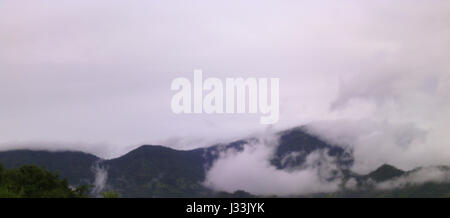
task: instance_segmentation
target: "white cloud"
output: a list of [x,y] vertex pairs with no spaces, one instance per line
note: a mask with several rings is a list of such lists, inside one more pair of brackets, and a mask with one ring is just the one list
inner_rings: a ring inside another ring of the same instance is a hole
[[445,169],[438,167],[426,167],[415,170],[407,175],[399,177],[383,182],[376,184],[376,188],[381,189],[386,189],[403,188],[408,186],[424,184],[424,183],[431,182],[437,183],[448,182],[450,181],[450,174],[447,169]]
[[[339,141],[343,140],[355,149],[356,161],[355,169],[362,172],[371,170],[386,162],[408,169],[419,165],[450,164],[449,136],[448,131],[450,120],[450,65],[448,61],[450,44],[450,3],[444,0],[376,1],[282,1],[202,1],[100,1],[22,1],[4,0],[0,9],[0,143],[3,149],[29,146],[66,148],[93,152],[102,157],[116,156],[140,144],[154,144],[162,142],[174,142],[173,147],[197,147],[221,140],[241,137],[267,128],[258,124],[258,117],[250,115],[195,115],[177,116],[171,113],[169,102],[171,98],[170,83],[173,78],[192,75],[192,69],[203,69],[205,77],[265,77],[276,76],[280,78],[280,122],[272,128],[276,129],[327,120],[329,127],[321,127],[319,134]],[[295,176],[307,178],[307,173]],[[38,142],[52,142],[49,146]],[[190,145],[177,145],[184,141]]]
[[[302,169],[292,170],[278,170],[275,166],[271,165],[270,160],[274,155],[274,151],[278,145],[278,140],[270,136],[264,138],[260,138],[245,145],[244,150],[240,152],[232,150],[225,151],[220,154],[220,158],[214,163],[207,173],[207,177],[204,184],[209,187],[221,191],[234,192],[238,190],[244,190],[250,193],[258,195],[273,195],[284,196],[325,192],[337,191],[340,180],[338,179],[331,181],[326,180],[330,177],[332,171],[336,169],[336,165],[333,162],[332,158],[326,155],[326,153],[314,152],[309,155]],[[326,158],[322,165],[315,164],[320,158]]]

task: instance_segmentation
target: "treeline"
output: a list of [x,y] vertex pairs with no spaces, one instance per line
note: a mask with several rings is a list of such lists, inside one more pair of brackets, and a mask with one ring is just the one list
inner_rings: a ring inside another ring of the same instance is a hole
[[74,187],[70,187],[66,179],[60,179],[58,174],[49,171],[44,168],[31,165],[27,165],[14,169],[8,169],[0,165],[0,198],[82,198],[89,197],[89,187],[86,185],[82,185]]

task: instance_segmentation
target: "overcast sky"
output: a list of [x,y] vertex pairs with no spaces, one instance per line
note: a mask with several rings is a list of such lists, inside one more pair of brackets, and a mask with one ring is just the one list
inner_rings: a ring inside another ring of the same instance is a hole
[[[3,0],[0,4],[0,148],[44,148],[81,150],[94,153],[102,157],[114,157],[142,144],[160,144],[185,149],[247,136],[267,129],[276,130],[311,123],[315,132],[332,141],[354,146],[358,165],[362,171],[384,162],[390,162],[407,168],[422,164],[450,163],[450,4],[448,0],[359,1],[354,0],[338,1],[259,0],[201,1],[168,0],[142,1],[82,1],[47,0],[37,1]],[[178,76],[192,79],[194,69],[202,69],[204,77],[280,77],[280,121],[272,126],[260,125],[258,115],[174,115],[170,108],[170,100],[174,93],[170,88],[171,81]]]

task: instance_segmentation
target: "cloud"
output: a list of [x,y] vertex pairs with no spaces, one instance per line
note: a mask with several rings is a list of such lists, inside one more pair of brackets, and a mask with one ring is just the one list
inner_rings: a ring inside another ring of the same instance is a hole
[[94,196],[100,196],[100,194],[105,188],[107,183],[108,173],[107,169],[103,166],[100,165],[101,162],[99,161],[92,166],[92,170],[95,175],[95,177],[93,185],[94,186],[91,192]]
[[418,128],[413,124],[409,123],[398,124],[387,122],[379,122],[365,119],[363,120],[344,120],[328,121],[312,123],[306,127],[309,132],[322,138],[327,142],[349,147],[353,152],[355,161],[352,170],[364,174],[369,172],[377,168],[383,164],[388,163],[400,167],[413,168],[417,165],[429,165],[432,157],[421,156],[430,154],[423,151],[418,153],[417,149],[422,148],[426,148],[426,141],[429,136],[429,132],[425,130]]
[[354,77],[342,83],[340,87],[340,91],[336,99],[331,105],[331,112],[338,115],[333,119],[313,122],[309,125],[309,129],[315,134],[332,142],[348,145],[353,148],[356,161],[355,170],[362,172],[367,172],[384,163],[389,163],[407,169],[411,169],[419,166],[428,165],[450,164],[448,159],[450,140],[447,129],[450,121],[450,111],[448,71],[444,71],[437,73],[420,72],[411,70],[406,73],[392,73],[368,78],[362,77]]
[[171,147],[187,148],[204,146],[208,143],[238,138],[266,128],[258,123],[258,117],[251,115],[173,115],[170,109],[170,81],[178,76],[191,77],[193,69],[202,69],[205,77],[280,77],[280,122],[271,128],[279,129],[305,124],[326,123],[327,126],[314,127],[319,135],[330,140],[342,141],[355,149],[355,170],[365,173],[387,162],[408,170],[420,165],[450,164],[450,140],[448,132],[450,120],[450,66],[448,61],[450,44],[450,3],[444,0],[378,1],[307,1],[280,0],[276,1],[196,1],[189,3],[182,1],[63,1],[54,0],[21,2],[5,0],[0,8],[0,140],[2,149],[17,148],[31,145],[35,148],[80,150],[92,152],[104,158],[117,156],[141,144],[170,143]]
[[435,167],[426,167],[414,170],[415,171],[410,172],[405,176],[403,176],[390,180],[376,184],[376,188],[384,190],[388,189],[403,188],[408,186],[419,185],[430,182],[438,183],[449,182],[450,180],[450,174],[447,169],[440,167],[433,166]]
[[[274,152],[278,145],[278,139],[272,135],[252,141],[245,145],[243,151],[227,150],[222,152],[219,156],[219,158],[208,171],[204,184],[208,187],[220,191],[234,192],[238,190],[244,190],[252,194],[270,196],[270,195],[285,196],[307,194],[336,191],[341,179],[330,180],[333,171],[337,169],[332,157],[329,157],[326,152],[317,151],[310,154],[301,169],[291,170],[279,170],[275,166],[271,165],[270,160],[273,156]],[[316,164],[320,159],[322,164]]]

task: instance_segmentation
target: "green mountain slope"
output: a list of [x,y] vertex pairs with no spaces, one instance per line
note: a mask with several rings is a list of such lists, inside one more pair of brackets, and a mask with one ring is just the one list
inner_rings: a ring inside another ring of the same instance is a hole
[[102,165],[108,169],[108,182],[113,188],[121,193],[126,197],[188,197],[201,196],[206,190],[201,184],[205,177],[204,162],[201,150],[184,151],[174,150],[166,147],[145,145],[138,148],[128,153],[121,157],[103,162]]
[[75,184],[92,183],[95,176],[91,168],[95,162],[101,159],[93,155],[81,152],[64,151],[60,152],[39,151],[25,150],[14,150],[8,151],[0,152],[0,164],[7,168],[17,168],[26,165],[35,165],[41,167],[42,166],[51,171],[59,174],[61,178],[67,178],[70,184]]
[[[122,156],[111,160],[103,160],[93,155],[80,152],[58,152],[19,150],[0,152],[0,163],[7,168],[15,168],[30,164],[45,167],[50,171],[59,173],[61,178],[67,178],[70,184],[74,185],[85,184],[94,184],[95,178],[94,166],[98,166],[107,172],[105,189],[119,192],[121,197],[251,197],[245,190],[234,193],[216,192],[203,186],[206,173],[218,158],[220,153],[226,151],[242,152],[248,142],[257,139],[245,139],[226,144],[220,144],[205,148],[183,151],[161,146],[144,145]],[[450,197],[450,168],[446,167],[431,168],[444,175],[448,172],[449,176],[435,181],[407,182],[411,179],[420,179],[422,167],[408,172],[386,164],[366,175],[358,175],[350,170],[353,163],[352,151],[338,146],[329,144],[317,137],[308,133],[302,128],[296,128],[278,133],[280,138],[279,145],[269,163],[279,170],[301,170],[305,165],[305,158],[314,152],[324,153],[336,160],[337,168],[327,180],[342,181],[340,190],[332,193],[320,193],[301,197]],[[320,165],[325,164],[326,159],[321,159],[314,164]]]

